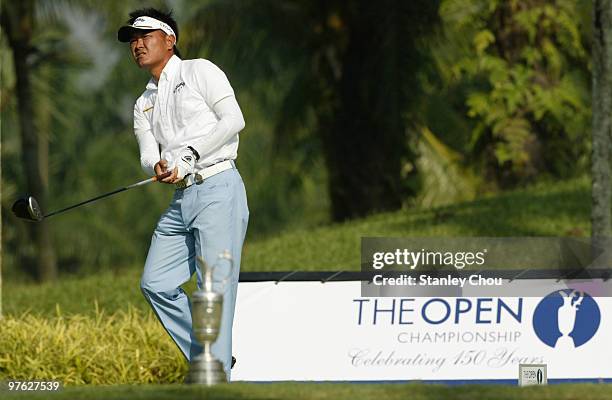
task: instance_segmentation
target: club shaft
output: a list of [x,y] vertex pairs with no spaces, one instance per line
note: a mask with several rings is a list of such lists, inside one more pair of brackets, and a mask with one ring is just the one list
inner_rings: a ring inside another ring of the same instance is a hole
[[123,187],[115,190],[84,201],[74,205],[52,212],[48,214],[44,215],[44,218],[50,217],[57,214],[79,207],[83,205],[91,203],[96,201],[124,191],[140,186],[157,181],[158,179],[157,177],[153,177],[125,187]]

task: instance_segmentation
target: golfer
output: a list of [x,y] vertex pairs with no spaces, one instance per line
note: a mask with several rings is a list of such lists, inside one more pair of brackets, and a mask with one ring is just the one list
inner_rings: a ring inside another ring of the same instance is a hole
[[181,287],[196,271],[198,287],[202,285],[202,274],[195,261],[195,256],[202,256],[208,265],[215,265],[220,254],[227,250],[231,253],[234,269],[230,272],[228,263],[219,263],[213,274],[213,287],[224,292],[223,312],[219,336],[210,351],[222,362],[229,381],[232,363],[231,340],[242,247],[247,227],[249,214],[244,184],[235,164],[239,141],[238,133],[246,125],[232,88],[225,74],[213,63],[204,59],[182,60],[176,46],[179,36],[178,27],[171,14],[149,8],[132,12],[126,26],[121,27],[118,32],[119,41],[129,43],[131,53],[138,67],[149,72],[151,77],[134,107],[134,132],[139,146],[141,166],[148,175],[172,173],[160,182],[176,186],[170,206],[162,214],[153,233],[141,281],[141,290],[162,324],[188,361],[202,351],[192,332],[191,305],[188,297]]

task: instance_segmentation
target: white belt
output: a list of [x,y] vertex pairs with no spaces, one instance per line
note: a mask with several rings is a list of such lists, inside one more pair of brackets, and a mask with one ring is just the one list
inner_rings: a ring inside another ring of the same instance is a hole
[[233,160],[226,160],[204,168],[194,173],[188,175],[182,180],[174,184],[177,189],[184,189],[194,184],[201,183],[206,179],[226,170],[234,168],[234,164]]

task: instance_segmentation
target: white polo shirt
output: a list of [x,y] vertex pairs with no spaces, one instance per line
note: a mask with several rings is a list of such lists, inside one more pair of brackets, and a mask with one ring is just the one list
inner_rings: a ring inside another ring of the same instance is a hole
[[[245,126],[242,114],[235,100],[234,92],[225,74],[213,63],[204,59],[182,60],[174,54],[166,64],[157,83],[152,78],[148,83],[145,90],[137,100],[134,109],[134,132],[139,143],[142,169],[150,175],[154,174],[154,165],[161,159],[168,160],[169,168],[173,168],[180,152],[189,146],[195,147],[201,157],[196,164],[197,170],[224,160],[236,158],[239,143],[238,132]],[[230,105],[229,111],[223,115],[216,107],[221,100],[228,99],[220,104]],[[224,123],[218,124],[223,117]]]

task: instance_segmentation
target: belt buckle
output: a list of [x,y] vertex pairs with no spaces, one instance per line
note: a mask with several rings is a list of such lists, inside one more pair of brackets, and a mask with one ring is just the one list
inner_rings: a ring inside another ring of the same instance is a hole
[[[175,184],[178,190],[179,189],[184,189],[190,186],[195,183],[195,184],[199,184],[203,182],[203,178],[200,174],[196,173],[191,178],[189,174],[183,179]],[[189,182],[191,180],[193,179],[192,183],[190,185]]]

